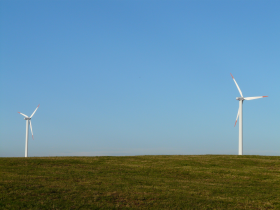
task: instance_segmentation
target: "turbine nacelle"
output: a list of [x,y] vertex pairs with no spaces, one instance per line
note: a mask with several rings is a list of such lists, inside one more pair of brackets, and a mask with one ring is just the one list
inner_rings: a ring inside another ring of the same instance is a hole
[[24,120],[31,120],[31,118],[24,118]]
[[236,100],[242,101],[246,99],[243,97],[236,97]]

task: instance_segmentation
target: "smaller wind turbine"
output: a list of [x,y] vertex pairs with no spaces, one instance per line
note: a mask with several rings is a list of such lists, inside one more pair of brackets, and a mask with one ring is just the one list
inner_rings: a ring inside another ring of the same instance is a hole
[[252,100],[267,97],[269,96],[265,96],[249,97],[243,97],[243,95],[237,83],[232,75],[231,73],[231,75],[234,81],[241,96],[242,97],[237,97],[236,100],[239,100],[239,108],[237,116],[234,127],[236,127],[235,126],[237,122],[239,116],[239,150],[238,155],[243,155],[243,106],[243,101],[246,100]]
[[26,120],[26,135],[25,150],[25,157],[28,157],[28,137],[29,129],[29,125],[30,123],[30,127],[33,140],[34,140],[33,135],[31,120],[31,119],[37,110],[40,104],[39,104],[34,111],[30,117],[29,117],[26,115],[22,113],[18,112],[20,114],[24,116],[25,117],[24,120]]

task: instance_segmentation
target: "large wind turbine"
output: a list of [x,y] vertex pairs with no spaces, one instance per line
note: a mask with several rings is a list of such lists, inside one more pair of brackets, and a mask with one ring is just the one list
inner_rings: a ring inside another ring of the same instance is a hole
[[242,155],[243,153],[243,110],[242,108],[244,99],[245,100],[252,100],[267,97],[269,96],[265,96],[249,97],[243,97],[243,95],[237,83],[232,75],[231,73],[231,75],[234,81],[241,96],[242,97],[237,97],[236,100],[239,100],[239,108],[237,116],[234,127],[236,127],[235,126],[237,122],[239,116],[239,148],[238,155]]
[[25,117],[24,120],[26,120],[26,135],[25,150],[25,157],[28,157],[28,137],[29,129],[29,125],[30,123],[30,127],[33,140],[34,139],[33,137],[33,133],[32,128],[31,119],[37,110],[40,104],[39,104],[34,111],[30,117],[29,117],[26,115],[22,113],[18,112],[20,114],[24,116]]

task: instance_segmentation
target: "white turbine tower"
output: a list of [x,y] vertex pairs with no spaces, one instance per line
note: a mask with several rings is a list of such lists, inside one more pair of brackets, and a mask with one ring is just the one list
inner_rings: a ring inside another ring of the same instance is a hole
[[26,120],[26,135],[25,150],[25,157],[28,157],[28,137],[29,129],[29,125],[30,123],[30,127],[33,140],[34,140],[33,135],[31,120],[31,119],[37,110],[40,104],[39,104],[34,111],[30,117],[29,117],[26,115],[22,113],[18,112],[20,114],[24,116],[25,117],[24,120]]
[[249,97],[243,97],[243,95],[237,83],[232,75],[231,73],[231,75],[234,81],[241,96],[242,97],[237,97],[236,100],[239,100],[239,108],[237,116],[234,127],[236,127],[235,126],[237,122],[239,116],[239,148],[238,155],[243,155],[243,110],[242,108],[244,99],[245,100],[252,100],[267,97],[269,96],[265,96]]

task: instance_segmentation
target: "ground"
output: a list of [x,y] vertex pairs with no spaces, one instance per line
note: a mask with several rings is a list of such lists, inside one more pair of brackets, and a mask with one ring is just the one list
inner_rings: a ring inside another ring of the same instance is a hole
[[237,156],[221,155],[179,156],[137,156],[115,157],[58,157],[12,158],[0,158],[0,209],[6,209],[280,209],[280,156]]

